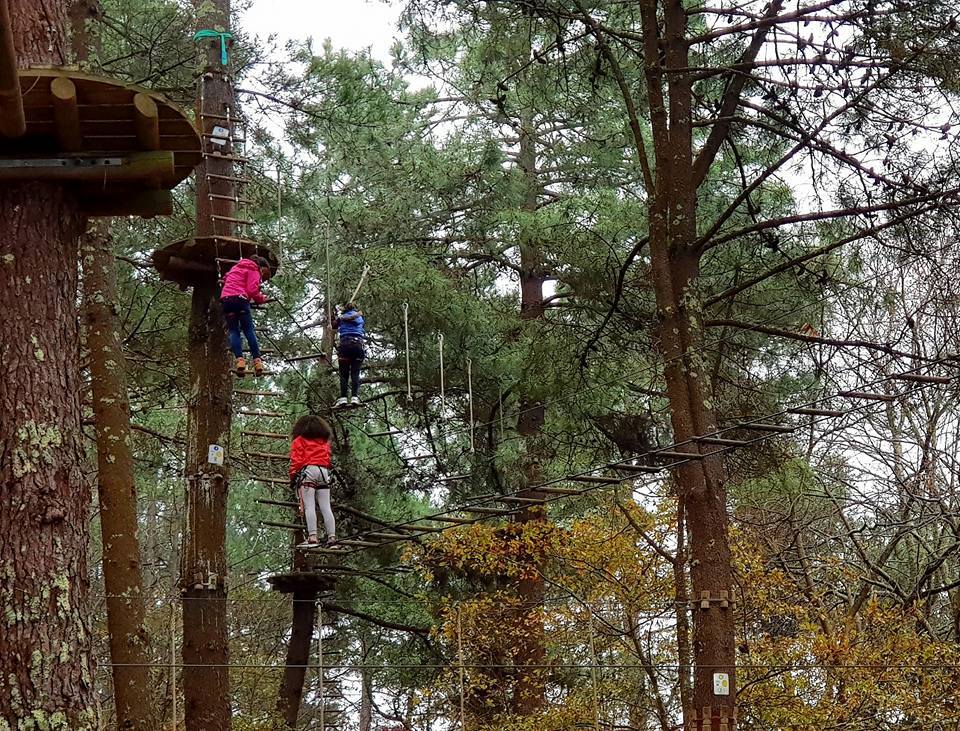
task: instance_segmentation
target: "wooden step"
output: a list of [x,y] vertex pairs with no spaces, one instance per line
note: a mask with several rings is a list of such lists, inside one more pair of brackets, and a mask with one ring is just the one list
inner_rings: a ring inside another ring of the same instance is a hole
[[607,465],[608,468],[621,470],[623,471],[635,473],[646,473],[651,474],[658,473],[663,471],[663,467],[650,465],[641,465],[625,463],[620,464],[613,464]]
[[515,511],[495,508],[477,507],[473,507],[465,508],[467,507],[461,509],[462,512],[479,514],[484,515],[511,515],[515,514]]
[[673,450],[661,450],[651,455],[651,456],[677,460],[693,460],[700,459],[703,457],[699,453],[691,452],[685,452]]
[[585,491],[581,489],[564,488],[552,486],[539,486],[537,487],[530,488],[530,491],[548,494],[563,495],[582,495]]
[[430,519],[438,522],[442,522],[461,525],[466,525],[476,523],[475,519],[460,518],[443,516],[439,516],[437,517],[431,517]]
[[279,412],[275,412],[260,410],[242,409],[238,411],[240,415],[270,418],[279,418],[288,416],[286,414]]
[[320,359],[326,359],[328,354],[321,352],[315,353],[295,356],[291,356],[283,358],[284,361],[289,363]]
[[713,436],[703,436],[697,438],[697,441],[705,444],[729,447],[740,447],[747,446],[749,442],[742,440]]
[[579,482],[589,484],[619,484],[623,482],[622,478],[610,476],[595,476],[584,475],[580,476],[573,476],[566,479],[575,482]]
[[215,221],[223,221],[239,225],[247,225],[251,226],[256,225],[256,222],[244,219],[239,219],[234,217],[211,214],[210,218]]
[[847,413],[846,411],[835,410],[819,408],[797,407],[788,409],[788,413],[802,415],[828,417],[840,417]]
[[521,497],[515,496],[501,496],[496,499],[500,502],[523,505],[539,505],[544,504],[544,500],[541,498]]
[[897,396],[878,393],[858,391],[842,391],[837,393],[840,397],[868,400],[873,400],[885,402],[891,402],[895,400]]
[[383,545],[378,542],[366,541],[358,539],[341,539],[343,540],[338,540],[336,545],[341,545],[353,547],[375,547]]
[[911,382],[923,383],[940,384],[946,385],[954,382],[951,377],[920,374],[905,373],[903,374],[897,374],[892,376],[893,379]]
[[795,432],[795,427],[787,425],[775,424],[752,423],[750,424],[740,424],[737,428],[761,432],[787,434]]
[[367,437],[376,438],[390,436],[398,435],[403,433],[402,430],[387,430],[389,431],[373,432],[367,433]]
[[280,522],[265,520],[261,520],[259,525],[266,527],[272,527],[290,530],[302,531],[306,531],[306,526],[301,524],[284,523]]
[[279,392],[251,390],[238,388],[234,388],[234,393],[237,394],[253,396],[276,397],[282,397],[286,395]]

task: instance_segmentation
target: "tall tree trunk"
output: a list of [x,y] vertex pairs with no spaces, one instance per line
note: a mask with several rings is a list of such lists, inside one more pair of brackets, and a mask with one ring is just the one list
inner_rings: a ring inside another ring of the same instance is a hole
[[[184,541],[181,557],[181,589],[183,593],[183,680],[186,727],[188,731],[225,731],[231,727],[227,609],[226,516],[228,485],[228,468],[207,461],[210,445],[228,446],[231,426],[233,388],[230,357],[216,279],[195,286],[192,295],[188,345],[190,366],[191,392],[188,406],[187,483]],[[232,161],[205,155],[196,173],[197,209],[196,236],[233,235],[231,226],[216,226],[212,215],[235,216],[233,202],[222,198],[210,199],[210,194],[235,198]],[[220,40],[202,42],[206,60],[198,102],[202,132],[209,134],[220,119],[209,115],[236,118],[234,95],[227,68],[222,66]],[[230,0],[195,0],[202,29],[230,30]],[[204,140],[205,149],[209,149],[209,139]]]
[[[546,654],[542,611],[545,594],[544,580],[537,578],[522,579],[517,590],[521,598],[521,614],[516,628],[517,634],[516,664],[529,666],[521,670],[515,689],[513,712],[522,715],[531,715],[542,709],[545,701],[544,664]],[[525,233],[520,240],[520,281],[521,295],[520,318],[525,321],[540,321],[544,315],[543,288],[545,279],[541,254],[536,237]],[[525,443],[526,456],[522,469],[524,485],[534,485],[542,481],[542,445],[539,438],[545,417],[545,406],[524,394],[520,395],[521,412],[518,421],[517,429]],[[538,201],[537,163],[535,129],[531,113],[521,119],[519,166],[525,182],[525,194],[521,210],[531,217],[536,213]],[[541,506],[526,508],[519,514],[518,523],[536,523],[547,521],[546,510]],[[532,496],[539,497],[543,495],[530,492]]]
[[292,632],[288,646],[284,676],[279,693],[277,708],[278,713],[284,720],[285,728],[296,729],[300,710],[306,672],[312,646],[313,630],[316,620],[316,591],[293,592]]
[[372,675],[371,670],[367,667],[368,663],[369,644],[367,635],[364,633],[361,638],[361,648],[364,667],[361,671],[361,690],[358,731],[373,731],[373,698]]
[[155,729],[157,725],[151,696],[149,638],[144,626],[145,612],[142,584],[138,528],[137,496],[131,445],[130,418],[125,361],[117,324],[115,263],[109,247],[108,227],[104,223],[92,226],[82,246],[84,298],[97,442],[98,470],[98,492],[103,550],[103,564],[115,703],[118,727],[122,729]]
[[[84,223],[77,201],[63,188],[54,184],[18,183],[0,185],[0,306],[5,317],[0,354],[6,372],[0,381],[0,592],[3,614],[0,622],[0,724],[18,728],[29,718],[38,727],[84,730],[98,727],[98,711],[93,690],[93,661],[90,645],[87,560],[90,490],[83,473],[79,371],[79,332],[76,305],[78,278],[77,254]],[[18,62],[23,67],[38,64],[62,64],[66,58],[67,2],[48,0],[39,13],[34,0],[13,0],[9,7]]]

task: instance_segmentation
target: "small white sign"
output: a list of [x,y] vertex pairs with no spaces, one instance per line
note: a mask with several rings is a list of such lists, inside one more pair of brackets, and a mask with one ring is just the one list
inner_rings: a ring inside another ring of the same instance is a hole
[[210,444],[208,450],[208,463],[216,465],[224,465],[224,450],[220,445],[214,444]]
[[730,693],[730,681],[728,673],[713,673],[713,680],[714,694],[720,696],[728,696]]
[[214,126],[214,127],[211,133],[211,143],[218,145],[225,145],[229,139],[230,133],[229,129],[219,126]]

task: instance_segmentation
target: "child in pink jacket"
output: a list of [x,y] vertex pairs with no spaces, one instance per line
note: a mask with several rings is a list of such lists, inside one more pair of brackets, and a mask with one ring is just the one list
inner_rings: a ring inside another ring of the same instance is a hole
[[260,290],[261,282],[270,278],[271,273],[268,261],[259,255],[248,258],[241,258],[226,274],[220,298],[229,332],[230,347],[236,359],[236,370],[238,375],[243,375],[246,370],[246,363],[243,357],[241,330],[246,338],[251,354],[255,374],[260,375],[263,370],[261,355],[252,319],[251,303],[263,304],[267,299]]

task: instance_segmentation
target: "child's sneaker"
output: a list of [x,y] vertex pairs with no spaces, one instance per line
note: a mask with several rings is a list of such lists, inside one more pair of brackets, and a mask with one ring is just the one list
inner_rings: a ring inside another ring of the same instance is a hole
[[239,356],[236,360],[235,369],[238,376],[243,376],[246,372],[246,363],[245,358]]
[[357,406],[361,405],[361,401],[359,397],[357,396],[353,396],[350,402],[352,406],[353,405]]
[[334,404],[333,408],[340,408],[348,405],[348,399],[345,397],[339,397]]
[[256,376],[262,376],[264,369],[263,363],[261,358],[253,358],[253,364],[254,372]]

